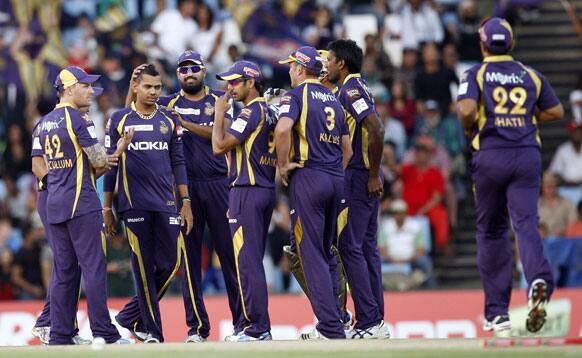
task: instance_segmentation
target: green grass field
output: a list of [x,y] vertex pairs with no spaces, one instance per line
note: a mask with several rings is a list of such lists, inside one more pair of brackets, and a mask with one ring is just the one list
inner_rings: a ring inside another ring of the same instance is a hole
[[200,344],[182,344],[178,343],[155,345],[146,345],[142,344],[118,346],[111,345],[98,347],[86,346],[49,347],[44,346],[14,347],[0,347],[0,357],[21,357],[25,358],[40,357],[44,358],[91,357],[124,358],[200,357],[207,358],[221,357],[230,358],[261,358],[265,357],[284,358],[300,357],[337,358],[408,357],[542,357],[582,357],[582,346],[556,346],[497,348],[484,348],[482,339],[412,340],[395,339],[386,341],[319,341],[315,342],[285,341],[242,343],[233,343],[215,342]]

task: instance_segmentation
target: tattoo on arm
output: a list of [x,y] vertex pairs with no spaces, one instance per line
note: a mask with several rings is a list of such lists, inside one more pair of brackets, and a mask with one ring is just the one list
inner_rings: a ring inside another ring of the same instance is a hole
[[89,147],[83,147],[84,152],[86,153],[90,161],[94,168],[98,169],[106,167],[107,163],[107,156],[105,148],[99,143]]

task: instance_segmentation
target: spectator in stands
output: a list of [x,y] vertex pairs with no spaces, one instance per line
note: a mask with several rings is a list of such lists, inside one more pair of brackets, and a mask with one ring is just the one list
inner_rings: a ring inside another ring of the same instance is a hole
[[24,239],[22,248],[15,254],[12,269],[12,279],[13,283],[18,290],[17,297],[22,300],[37,299],[44,298],[46,293],[42,277],[42,273],[40,261],[40,257],[42,249],[41,239],[43,238],[44,232],[42,226],[36,227],[28,223],[23,232]]
[[439,169],[431,165],[432,151],[425,143],[416,141],[414,153],[414,164],[405,164],[399,169],[395,167],[395,172],[399,172],[403,187],[402,192],[402,198],[407,202],[409,215],[426,215],[429,219],[434,235],[436,247],[436,252],[439,254],[448,255],[452,254],[450,244],[450,234],[449,219],[446,208],[443,204],[443,200],[445,193],[445,180]]
[[402,66],[397,70],[396,74],[396,78],[404,83],[404,85],[406,92],[406,97],[409,99],[415,99],[415,81],[418,74],[417,63],[418,65],[418,52],[414,49],[408,48],[403,49]]
[[481,61],[482,57],[479,44],[480,40],[478,31],[480,26],[480,17],[477,12],[476,4],[474,0],[465,0],[460,3],[458,8],[459,16],[459,21],[455,41],[456,46],[462,68],[460,73],[464,73],[465,70],[477,63]]
[[151,31],[156,35],[158,47],[164,51],[166,61],[171,64],[175,63],[176,59],[189,47],[191,39],[195,37],[199,28],[193,18],[196,12],[196,0],[178,0],[178,9],[167,8],[158,15],[151,26]]
[[22,174],[30,172],[31,164],[30,154],[31,144],[30,136],[26,136],[23,132],[23,127],[21,123],[12,123],[8,128],[7,138],[8,140],[6,149],[2,157],[7,172],[9,172],[14,179],[18,179]]
[[398,159],[402,159],[406,148],[407,140],[407,135],[404,127],[400,121],[390,116],[388,110],[387,103],[383,102],[381,99],[377,98],[376,101],[376,107],[379,118],[383,121],[384,125],[384,143],[390,142],[395,145],[396,153]]
[[198,5],[195,18],[198,28],[198,30],[192,38],[189,47],[190,47],[202,56],[206,65],[214,63],[215,57],[222,43],[223,31],[222,24],[215,20],[213,11],[205,2]]
[[571,121],[568,125],[568,131],[570,135],[570,140],[560,145],[556,151],[549,168],[550,171],[557,175],[560,180],[560,186],[559,191],[560,195],[570,200],[571,204],[575,204],[582,200],[582,123],[578,123]]
[[399,159],[396,155],[396,145],[392,142],[386,142],[383,147],[383,152],[381,169],[382,171],[384,180],[383,185],[383,196],[381,199],[380,210],[381,214],[385,214],[389,213],[391,203],[393,198],[401,195],[401,189],[398,185],[402,183],[398,180],[398,176],[394,169],[398,167]]
[[402,42],[404,47],[418,49],[427,43],[434,43],[441,44],[444,38],[444,31],[442,27],[438,13],[434,10],[429,1],[423,0],[408,0],[408,3],[403,8],[401,13],[402,25]]
[[567,238],[578,239],[582,239],[582,201],[580,201],[577,206],[577,220],[569,226],[566,230],[565,237]]
[[10,246],[9,241],[12,236],[12,228],[9,220],[0,218],[0,300],[11,300],[15,298],[13,284],[12,286],[11,274],[13,258],[13,252]]
[[543,176],[542,185],[542,194],[539,200],[538,206],[539,214],[539,220],[547,226],[548,230],[549,237],[560,237],[564,235],[569,225],[576,221],[577,216],[575,208],[569,201],[558,194],[557,189],[558,180],[552,172],[546,171]]
[[443,53],[443,64],[445,68],[451,70],[458,77],[464,73],[459,72],[459,60],[457,51],[455,46],[451,43],[448,44],[444,45],[442,53]]
[[391,86],[391,97],[388,106],[388,115],[392,118],[397,119],[405,128],[407,136],[412,137],[414,133],[415,119],[415,107],[414,102],[411,97],[408,96],[406,84],[402,79],[396,79]]
[[[384,50],[382,42],[379,36],[375,34],[367,34],[365,37],[364,62],[368,61],[372,61],[376,66],[380,81],[387,89],[391,85],[394,74],[394,68],[389,57]],[[368,77],[365,78],[369,83]]]
[[286,255],[283,255],[283,246],[289,245],[289,239],[291,224],[291,218],[289,213],[290,209],[287,200],[283,195],[279,194],[277,201],[271,220],[271,226],[268,235],[268,255],[272,262],[273,269],[272,276],[268,281],[272,283],[271,290],[278,293],[287,292],[298,292],[295,282],[290,270],[290,263]]
[[416,135],[425,134],[429,134],[439,144],[445,148],[450,159],[454,161],[463,151],[465,147],[465,138],[459,121],[454,117],[450,115],[442,116],[442,111],[437,101],[433,99],[428,99],[425,103],[423,115],[418,117],[415,124],[416,128],[415,131]]
[[324,5],[320,5],[313,11],[313,24],[306,27],[302,34],[302,36],[309,44],[318,49],[325,49],[330,42],[342,35],[342,31],[341,26],[334,24],[333,15],[330,9]]
[[378,242],[379,250],[383,260],[383,273],[390,272],[390,264],[410,264],[411,271],[403,270],[399,271],[408,275],[407,279],[420,274],[420,280],[417,279],[416,285],[420,284],[426,280],[432,273],[432,264],[427,255],[426,245],[427,239],[419,222],[414,218],[407,215],[407,203],[401,199],[397,199],[391,202],[390,211],[392,216],[383,216],[379,223],[379,229]]
[[105,54],[104,58],[101,61],[100,66],[102,75],[99,81],[104,90],[111,101],[113,106],[117,108],[121,108],[125,106],[125,97],[129,87],[131,73],[122,67],[121,59],[121,55],[111,52]]
[[[110,297],[128,297],[134,295],[134,286],[126,284],[132,280],[131,252],[128,243],[122,236],[118,234],[112,240],[108,240],[107,251],[107,273],[108,293]],[[121,229],[116,232],[120,233]]]
[[446,68],[440,63],[440,54],[438,48],[433,44],[428,44],[422,49],[422,54],[424,66],[422,71],[418,74],[415,80],[415,90],[417,102],[417,113],[424,113],[424,100],[433,99],[437,101],[444,114],[450,113],[454,113],[452,91],[452,86],[458,85],[459,81],[454,71]]
[[579,72],[578,75],[576,87],[573,91],[570,92],[569,97],[570,104],[573,118],[573,121],[578,124],[582,124],[582,72]]

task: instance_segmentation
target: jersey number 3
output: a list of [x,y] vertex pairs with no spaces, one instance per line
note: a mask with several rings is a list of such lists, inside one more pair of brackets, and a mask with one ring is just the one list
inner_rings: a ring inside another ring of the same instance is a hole
[[[526,101],[527,97],[527,91],[522,87],[515,87],[510,90],[508,94],[507,90],[503,86],[498,86],[493,90],[492,94],[493,98],[496,103],[495,110],[494,110],[496,114],[505,114],[522,115],[526,114],[526,109],[523,107]],[[509,98],[514,105],[510,111],[506,105]]]
[[[44,151],[47,156],[51,159],[56,158],[60,158],[64,157],[64,153],[61,150],[61,142],[59,136],[55,133],[49,140],[49,136],[46,137],[45,142]],[[54,151],[53,149],[54,146]]]
[[326,122],[326,126],[328,130],[328,131],[332,131],[335,126],[335,112],[333,108],[331,107],[325,107],[324,112],[326,113],[327,117]]

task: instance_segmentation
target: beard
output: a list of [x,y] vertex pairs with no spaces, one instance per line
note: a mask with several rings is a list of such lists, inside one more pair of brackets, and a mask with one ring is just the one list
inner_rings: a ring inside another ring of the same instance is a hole
[[183,91],[191,95],[196,94],[201,91],[204,86],[204,81],[200,81],[200,83],[194,84],[188,84],[185,82],[181,83],[181,87]]

